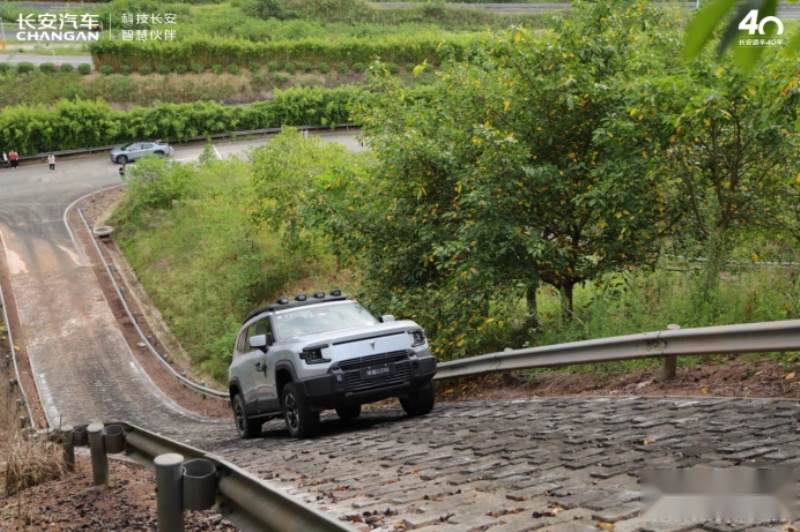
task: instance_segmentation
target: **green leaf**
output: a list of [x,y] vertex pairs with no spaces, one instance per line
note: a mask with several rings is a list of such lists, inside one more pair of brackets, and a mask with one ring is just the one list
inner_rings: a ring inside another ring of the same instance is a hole
[[714,30],[735,3],[736,0],[716,0],[701,9],[687,27],[683,54],[684,58],[688,60],[697,56],[705,45],[711,39]]

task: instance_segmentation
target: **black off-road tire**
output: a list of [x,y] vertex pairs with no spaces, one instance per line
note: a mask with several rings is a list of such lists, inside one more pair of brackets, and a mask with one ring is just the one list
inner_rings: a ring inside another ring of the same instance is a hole
[[288,383],[284,388],[282,396],[282,401],[284,416],[289,434],[293,437],[300,439],[305,438],[309,438],[317,435],[319,431],[319,422],[320,416],[319,412],[312,412],[305,403],[303,403],[297,391],[295,383]]
[[409,417],[423,416],[431,412],[434,406],[434,389],[431,381],[427,385],[405,396],[399,398],[403,409]]
[[358,418],[361,413],[361,404],[351,405],[337,407],[335,410],[337,414],[342,420],[346,421]]
[[237,393],[232,402],[232,406],[237,432],[240,438],[245,439],[254,438],[260,436],[263,423],[258,421],[249,419],[246,413],[244,400],[241,393]]

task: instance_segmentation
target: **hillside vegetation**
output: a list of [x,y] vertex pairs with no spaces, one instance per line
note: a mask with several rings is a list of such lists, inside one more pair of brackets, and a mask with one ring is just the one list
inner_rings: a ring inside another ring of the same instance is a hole
[[[800,92],[794,63],[775,52],[763,70],[748,75],[709,54],[687,65],[679,59],[680,21],[673,13],[642,4],[622,9],[607,1],[576,5],[549,35],[537,35],[522,28],[488,34],[459,57],[446,59],[426,98],[418,98],[380,68],[351,104],[354,117],[363,125],[372,153],[356,157],[288,132],[254,154],[250,163],[208,163],[197,169],[177,169],[158,162],[133,174],[126,206],[118,214],[124,246],[169,322],[196,357],[219,376],[224,372],[232,336],[244,311],[282,294],[339,287],[351,292],[376,313],[414,318],[424,326],[441,360],[517,347],[663,329],[671,322],[687,327],[799,317],[800,271],[795,265],[771,266],[764,261],[798,262],[800,233],[800,166],[795,129]],[[174,247],[153,244],[173,231],[202,250],[207,235],[220,235],[224,258],[207,264],[203,254],[189,270],[179,241]],[[215,305],[200,349],[195,335],[180,331],[185,321],[196,321],[196,307],[182,303],[199,299]],[[209,212],[185,211],[194,202]],[[223,177],[236,167],[238,178]],[[187,281],[171,278],[180,270]]]

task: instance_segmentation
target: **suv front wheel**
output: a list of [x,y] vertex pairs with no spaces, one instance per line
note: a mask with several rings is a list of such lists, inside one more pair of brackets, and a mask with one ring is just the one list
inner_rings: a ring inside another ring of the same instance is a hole
[[249,419],[246,414],[245,405],[242,395],[243,394],[237,393],[232,401],[232,405],[237,431],[240,438],[245,439],[257,437],[261,434],[262,427],[262,423]]
[[428,414],[433,409],[434,403],[434,389],[431,381],[427,385],[403,397],[400,397],[400,402],[404,410],[409,417],[414,417]]
[[292,437],[299,438],[306,438],[315,436],[319,430],[319,420],[320,416],[319,412],[312,412],[305,403],[300,400],[295,383],[287,383],[283,391],[283,400],[282,400],[284,415],[288,431]]

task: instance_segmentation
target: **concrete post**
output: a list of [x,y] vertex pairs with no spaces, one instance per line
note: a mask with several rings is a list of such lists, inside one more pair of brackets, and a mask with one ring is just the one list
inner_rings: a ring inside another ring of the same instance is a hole
[[[677,359],[677,355],[665,355],[663,358],[663,379],[666,381],[672,380],[676,377]],[[679,330],[680,326],[676,324],[669,324],[667,327],[668,330]]]
[[184,457],[180,454],[174,453],[166,453],[158,456],[154,459],[155,466],[157,497],[157,532],[184,532],[182,481]]
[[105,485],[108,484],[108,459],[105,451],[103,433],[104,425],[98,422],[90,424],[87,428],[93,474],[93,482],[95,486]]
[[67,472],[75,472],[75,460],[73,438],[73,428],[71,425],[62,426],[62,442],[61,444],[64,462]]

